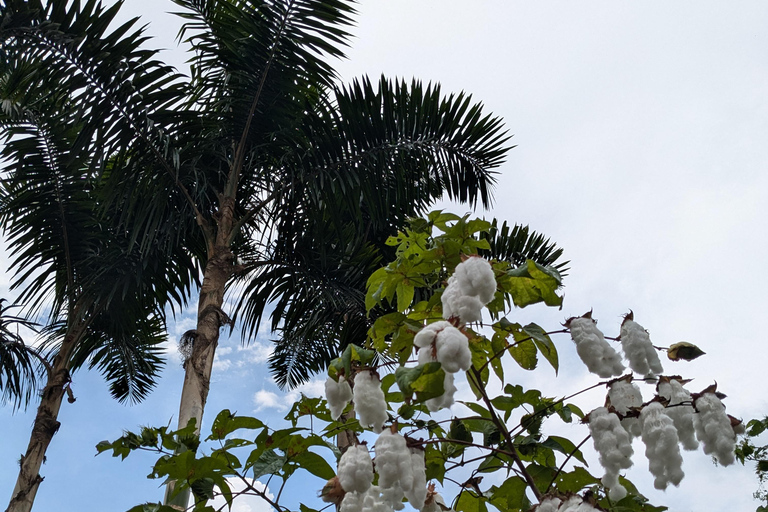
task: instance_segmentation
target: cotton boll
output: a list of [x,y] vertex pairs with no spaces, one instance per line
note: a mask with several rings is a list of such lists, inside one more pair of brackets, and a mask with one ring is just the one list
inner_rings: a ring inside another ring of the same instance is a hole
[[672,419],[666,414],[665,409],[660,403],[654,402],[645,407],[640,416],[642,427],[642,439],[646,446],[646,456],[649,461],[649,470],[655,478],[654,487],[661,490],[665,489],[671,483],[677,487],[684,476],[682,469],[682,459],[679,448],[679,438]]
[[597,510],[593,506],[586,502],[585,503],[579,495],[575,495],[570,497],[567,501],[562,504],[558,511],[559,512],[592,512]]
[[590,372],[604,378],[621,375],[625,368],[618,353],[606,341],[603,334],[597,327],[595,323],[590,317],[571,318],[568,324],[572,338],[576,345],[578,354]]
[[347,492],[344,497],[339,508],[339,512],[359,512],[363,509],[364,495],[356,492]]
[[723,467],[731,464],[735,461],[734,453],[736,442],[736,436],[731,425],[724,406],[718,397],[712,393],[705,393],[695,400],[694,405],[698,413],[695,417],[694,424],[697,438],[703,445],[704,454],[713,455]]
[[607,488],[612,499],[621,500],[626,494],[626,490],[619,482],[618,477],[621,470],[631,468],[633,451],[631,437],[622,426],[618,416],[604,407],[600,407],[589,413],[589,428],[595,448],[599,455],[599,460],[605,471],[602,481],[603,485]]
[[350,401],[353,397],[352,389],[343,376],[340,376],[338,382],[330,377],[326,380],[325,389],[326,399],[330,409],[332,419],[337,420]]
[[[621,415],[626,415],[633,407],[636,408],[642,406],[643,400],[641,392],[638,386],[625,380],[620,380],[613,383],[609,388],[608,397],[613,408]],[[621,424],[628,433],[635,437],[641,436],[641,426],[638,417],[626,417],[621,419]]]
[[373,486],[364,494],[362,502],[362,508],[356,511],[350,510],[350,512],[393,512],[393,507],[382,495],[382,489],[378,486]]
[[388,420],[387,406],[378,375],[368,370],[363,370],[355,376],[353,396],[355,405],[355,410],[361,425],[372,427],[373,431],[377,433],[382,432],[383,424]]
[[357,445],[355,446],[350,446],[341,457],[338,466],[338,477],[342,487],[345,491],[363,493],[367,491],[373,480],[373,464],[369,453],[365,445]]
[[459,264],[454,271],[454,276],[464,295],[476,296],[484,305],[493,299],[497,287],[494,272],[489,262],[481,257],[471,257]]
[[559,508],[562,503],[562,499],[555,497],[548,497],[543,499],[535,509],[536,512],[558,512]]
[[437,358],[446,372],[455,373],[461,370],[467,371],[471,365],[471,353],[469,349],[468,340],[466,336],[459,330],[452,326],[448,326],[439,332],[436,340]]
[[692,405],[681,405],[684,404],[690,404],[692,400],[691,394],[685,389],[680,381],[676,379],[668,379],[662,378],[658,385],[658,394],[668,400],[668,405],[666,409],[666,413],[673,421],[683,448],[690,451],[698,448],[699,444],[696,440],[694,422],[695,412]]
[[411,449],[411,457],[413,473],[413,479],[410,491],[405,492],[405,496],[413,508],[420,509],[424,506],[427,495],[427,486],[425,460],[425,453],[423,450]]
[[454,374],[445,371],[444,389],[444,393],[438,397],[429,399],[425,402],[428,408],[432,413],[444,408],[450,408],[454,403],[454,396],[457,390],[457,389],[454,383]]
[[393,433],[388,429],[381,432],[374,445],[376,454],[375,462],[376,470],[379,476],[378,485],[384,490],[394,488],[407,492],[411,490],[414,480],[411,454],[404,439],[400,434]]
[[643,399],[641,391],[637,385],[631,382],[624,380],[618,380],[610,385],[608,393],[608,397],[613,408],[621,415],[625,415],[633,408],[641,407],[643,403]]
[[484,304],[479,298],[473,295],[466,295],[460,287],[455,277],[453,275],[448,281],[448,285],[442,294],[441,299],[443,310],[443,318],[448,319],[456,317],[462,323],[467,323],[478,322],[482,320],[482,311]]
[[381,494],[384,501],[391,509],[397,511],[406,508],[402,500],[404,499],[405,493],[398,482],[391,487],[382,489]]
[[663,373],[663,369],[657,352],[654,348],[647,332],[642,326],[628,318],[622,323],[620,339],[625,356],[629,362],[630,368],[635,372],[644,375],[655,375]]
[[433,352],[433,347],[428,347],[422,348],[418,351],[417,358],[418,365],[425,365],[431,362],[436,362],[437,360],[435,355]]
[[447,327],[452,326],[449,321],[439,321],[427,325],[414,335],[414,345],[419,348],[427,348],[435,342],[438,332]]

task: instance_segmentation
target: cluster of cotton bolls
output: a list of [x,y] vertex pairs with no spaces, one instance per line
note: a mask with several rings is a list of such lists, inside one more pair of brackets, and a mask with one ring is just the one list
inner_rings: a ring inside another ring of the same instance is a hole
[[[604,335],[597,327],[596,323],[591,317],[591,312],[583,316],[569,319],[565,325],[570,330],[571,336],[576,345],[578,355],[586,365],[589,371],[603,378],[622,375],[625,368],[618,353],[606,340]],[[642,326],[633,320],[633,315],[630,311],[622,324],[620,338],[623,352],[630,368],[634,372],[650,378],[662,373],[663,369],[657,351],[653,345],[647,332]]]
[[432,489],[428,500],[428,490],[426,478],[426,470],[423,450],[409,448],[404,437],[388,428],[379,435],[374,445],[376,455],[375,460],[376,472],[379,478],[377,486],[373,486],[373,463],[365,445],[352,446],[343,454],[339,462],[337,478],[344,493],[340,505],[340,510],[346,512],[391,512],[404,509],[403,498],[407,499],[411,506],[418,510],[431,510],[435,502],[444,504],[442,498]]
[[577,495],[574,495],[564,500],[558,497],[547,497],[543,499],[535,509],[536,512],[593,512],[599,510],[590,504]]
[[590,432],[601,463],[606,471],[602,481],[609,491],[609,496],[616,501],[623,498],[626,493],[618,483],[619,470],[629,468],[632,464],[629,458],[632,454],[631,437],[640,437],[646,447],[645,453],[649,463],[649,470],[655,478],[654,485],[657,489],[666,489],[669,484],[677,486],[684,476],[680,446],[687,450],[695,450],[701,441],[705,454],[712,455],[723,465],[734,463],[734,452],[736,441],[735,422],[725,412],[725,408],[712,387],[694,396],[683,387],[684,381],[678,377],[659,376],[657,387],[658,397],[645,405],[640,390],[633,382],[629,374],[610,383],[605,407],[597,408],[588,415]]

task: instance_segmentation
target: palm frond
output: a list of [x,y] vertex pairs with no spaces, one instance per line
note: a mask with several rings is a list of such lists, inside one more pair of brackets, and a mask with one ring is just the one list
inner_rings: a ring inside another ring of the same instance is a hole
[[0,299],[0,404],[11,403],[14,409],[26,406],[38,389],[40,372],[45,368],[41,363],[41,355],[32,347],[25,344],[19,332],[20,327],[34,329],[35,324],[24,319],[10,314],[9,310],[14,306],[4,306],[6,299]]
[[489,242],[490,250],[480,250],[479,254],[487,258],[493,258],[510,262],[517,266],[525,265],[526,260],[530,259],[543,266],[555,268],[562,277],[567,275],[569,261],[561,261],[563,250],[544,235],[530,230],[529,226],[515,224],[511,229],[505,220],[500,228],[497,219],[493,219],[491,228],[488,233],[482,233],[481,237]]

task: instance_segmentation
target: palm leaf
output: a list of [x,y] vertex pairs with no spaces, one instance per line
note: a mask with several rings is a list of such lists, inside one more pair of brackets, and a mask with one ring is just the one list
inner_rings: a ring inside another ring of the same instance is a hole
[[41,356],[35,349],[25,344],[17,329],[21,327],[33,329],[35,324],[22,318],[10,314],[9,310],[14,306],[4,306],[5,299],[0,299],[0,403],[11,403],[14,408],[25,407],[38,389],[39,374],[44,365],[40,364]]

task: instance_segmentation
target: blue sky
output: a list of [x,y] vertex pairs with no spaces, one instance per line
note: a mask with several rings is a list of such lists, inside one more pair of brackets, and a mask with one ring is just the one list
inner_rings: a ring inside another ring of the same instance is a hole
[[[444,91],[469,91],[492,112],[503,117],[518,147],[511,151],[498,180],[495,208],[487,215],[532,226],[556,240],[571,261],[563,312],[535,308],[514,313],[513,317],[550,327],[592,308],[606,334],[617,335],[620,316],[631,308],[659,346],[685,340],[699,344],[708,355],[675,371],[695,378],[692,390],[717,382],[731,414],[748,419],[768,412],[763,374],[767,359],[763,341],[768,278],[762,268],[768,260],[768,107],[768,3],[753,1],[738,2],[490,2],[363,0],[349,60],[338,64],[344,81],[364,73],[442,82]],[[50,447],[35,510],[120,512],[139,502],[161,498],[156,483],[145,478],[153,459],[140,455],[121,462],[106,455],[94,457],[96,443],[142,425],[175,423],[183,375],[173,346],[158,389],[142,404],[125,407],[111,400],[99,375],[83,371],[75,375],[73,389],[79,400],[62,408],[61,429]],[[284,397],[269,379],[264,361],[269,349],[268,332],[242,350],[238,336],[221,341],[206,417],[209,422],[222,407],[259,416],[276,426],[294,395]],[[717,468],[700,452],[687,455],[681,487],[654,492],[644,459],[638,455],[630,476],[656,503],[669,505],[674,512],[709,510],[753,510],[757,505],[750,497],[757,484],[749,468]],[[556,339],[564,364],[558,379],[548,367],[532,373],[510,372],[515,381],[558,396],[593,382],[577,359],[568,337]],[[16,414],[0,408],[0,487],[8,499],[16,474],[15,462],[28,437],[34,411]],[[171,48],[178,21],[163,12],[175,7],[163,1],[127,0],[127,12],[144,15],[159,46]],[[312,499],[319,484],[303,478],[289,498]],[[169,334],[174,340],[190,326],[191,320],[185,313]],[[601,395],[584,396],[585,409],[603,404]],[[183,67],[184,54],[168,52],[168,60]],[[238,512],[262,510],[256,503],[245,503]],[[7,278],[0,281],[0,295],[7,295]],[[320,391],[315,383],[304,390],[310,394]],[[466,207],[450,206],[460,214]]]

